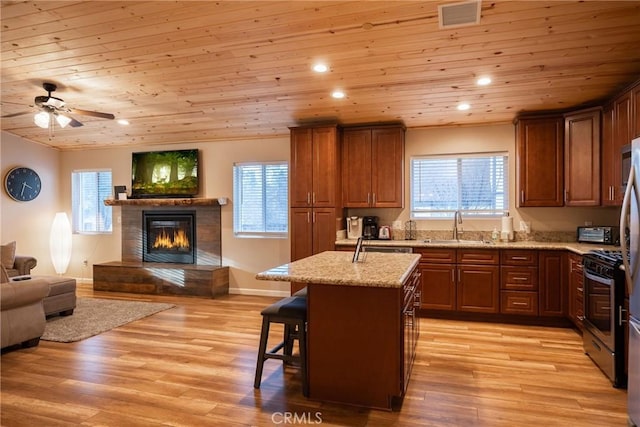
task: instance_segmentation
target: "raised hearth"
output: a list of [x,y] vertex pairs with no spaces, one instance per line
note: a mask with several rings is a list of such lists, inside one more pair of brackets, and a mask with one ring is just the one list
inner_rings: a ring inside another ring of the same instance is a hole
[[183,295],[207,297],[212,297],[228,294],[229,284],[229,267],[224,267],[153,263],[123,262],[117,261],[94,265],[93,272],[93,289],[97,291],[106,291],[148,294]]

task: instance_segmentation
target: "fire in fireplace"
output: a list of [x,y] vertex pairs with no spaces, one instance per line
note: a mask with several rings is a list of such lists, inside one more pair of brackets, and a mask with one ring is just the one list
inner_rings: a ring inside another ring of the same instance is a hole
[[151,211],[143,213],[143,262],[180,263],[195,264],[195,212],[166,212]]

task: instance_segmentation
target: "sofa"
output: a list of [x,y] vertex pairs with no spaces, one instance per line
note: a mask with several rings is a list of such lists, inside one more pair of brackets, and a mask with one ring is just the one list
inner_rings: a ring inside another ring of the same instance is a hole
[[10,282],[15,282],[19,284],[27,284],[32,280],[36,280],[43,281],[49,285],[49,292],[43,302],[45,314],[48,317],[59,315],[67,316],[72,314],[76,306],[76,280],[72,278],[57,276],[31,276],[30,272],[37,264],[36,258],[29,256],[19,255],[15,255],[16,245],[16,241],[0,246],[2,263],[1,264],[6,271]]
[[49,293],[49,284],[44,280],[34,279],[22,282],[9,281],[8,275],[4,266],[0,266],[1,273],[0,282],[0,317],[1,323],[0,340],[2,349],[19,344],[24,347],[31,347],[37,345],[44,331],[46,320],[43,301]]
[[37,263],[37,259],[31,256],[20,255],[16,255],[16,242],[14,241],[1,246],[0,247],[0,254],[1,262],[5,269],[9,277],[14,277],[18,276],[29,275],[32,269],[36,267]]

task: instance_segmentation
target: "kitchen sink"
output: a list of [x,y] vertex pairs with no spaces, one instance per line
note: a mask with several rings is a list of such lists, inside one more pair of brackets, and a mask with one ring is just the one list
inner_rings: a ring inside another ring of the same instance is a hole
[[470,244],[487,245],[492,243],[490,241],[478,240],[452,239],[427,239],[422,241],[424,243],[441,244]]

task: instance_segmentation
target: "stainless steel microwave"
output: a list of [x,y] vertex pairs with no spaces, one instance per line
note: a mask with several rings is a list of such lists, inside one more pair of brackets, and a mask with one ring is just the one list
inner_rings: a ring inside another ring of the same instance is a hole
[[609,226],[582,226],[577,228],[577,241],[583,243],[595,243],[611,245],[619,244],[620,235],[619,234],[619,227]]

